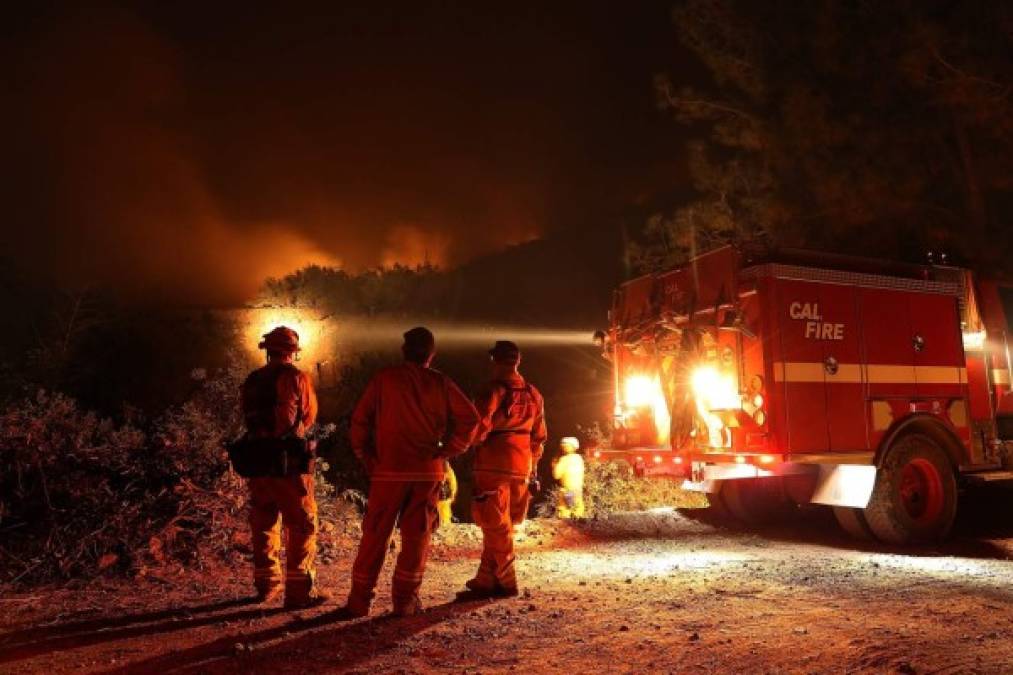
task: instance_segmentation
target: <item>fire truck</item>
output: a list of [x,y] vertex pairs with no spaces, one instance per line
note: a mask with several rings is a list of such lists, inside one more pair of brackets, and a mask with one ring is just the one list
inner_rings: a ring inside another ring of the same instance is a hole
[[899,544],[934,542],[947,536],[954,520],[959,492],[968,483],[1012,480],[1009,449],[1013,449],[1013,400],[1009,338],[1013,328],[1013,288],[978,276],[969,270],[943,264],[910,265],[798,251],[751,252],[729,246],[696,257],[680,268],[631,280],[616,290],[608,331],[597,336],[613,368],[614,410],[610,444],[593,451],[594,459],[628,461],[640,475],[681,476],[687,489],[706,492],[712,507],[752,524],[805,504],[829,505],[844,530],[857,537]]

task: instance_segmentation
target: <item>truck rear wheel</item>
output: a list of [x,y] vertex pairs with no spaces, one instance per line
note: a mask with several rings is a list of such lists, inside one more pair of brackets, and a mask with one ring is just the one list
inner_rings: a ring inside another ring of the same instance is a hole
[[734,518],[732,514],[727,506],[723,497],[720,487],[717,491],[706,494],[708,505],[707,511],[709,515],[717,519],[726,521]]
[[944,450],[930,437],[915,432],[902,437],[890,449],[878,472],[875,486],[864,515],[871,531],[883,542],[897,544],[931,543],[944,539],[952,527],[956,512],[957,496],[956,482],[951,462]]
[[856,539],[864,541],[868,541],[875,538],[864,516],[863,510],[859,509],[844,507],[832,507],[835,518],[841,527],[847,534]]
[[788,514],[794,505],[785,494],[782,480],[776,476],[765,478],[741,479],[728,480],[723,483],[720,495],[724,504],[735,518],[749,525],[760,525],[782,518]]

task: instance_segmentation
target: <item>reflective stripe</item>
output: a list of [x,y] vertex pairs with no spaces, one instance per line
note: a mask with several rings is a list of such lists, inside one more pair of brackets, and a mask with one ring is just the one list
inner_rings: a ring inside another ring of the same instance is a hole
[[828,373],[825,380],[829,383],[837,382],[838,383],[858,383],[862,382],[862,366],[859,364],[839,364],[837,372],[832,375]]
[[392,576],[393,579],[402,581],[417,582],[422,581],[425,573],[419,572],[409,572],[400,570],[396,570]]
[[1010,375],[1008,369],[992,369],[992,381],[998,385],[1010,385]]
[[780,382],[824,382],[825,367],[823,363],[801,362],[779,362],[774,364],[775,381]]
[[[872,364],[838,363],[836,373],[828,374],[824,362],[775,362],[773,366],[775,382],[800,383],[860,383],[864,381],[873,384],[904,383],[917,384],[963,384],[967,382],[967,372],[965,367],[945,366],[922,366],[891,364]],[[1008,374],[1004,369],[1002,373],[1006,376],[1005,384],[1009,382]],[[1001,371],[992,371],[994,376]]]
[[280,581],[283,577],[281,571],[269,570],[254,570],[254,580],[276,580]]
[[873,384],[886,383],[914,383],[919,381],[916,376],[916,367],[912,365],[874,365],[870,364],[866,366],[866,377],[868,382]]

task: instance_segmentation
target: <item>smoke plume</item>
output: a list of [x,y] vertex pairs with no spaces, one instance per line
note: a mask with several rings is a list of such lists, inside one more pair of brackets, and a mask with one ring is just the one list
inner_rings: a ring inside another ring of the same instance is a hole
[[[87,10],[40,17],[7,42],[0,55],[19,66],[4,99],[13,102],[0,115],[9,139],[4,200],[9,206],[9,234],[0,253],[23,268],[66,284],[112,287],[131,297],[187,304],[236,304],[251,296],[266,276],[280,275],[310,263],[341,265],[352,270],[392,263],[452,265],[489,250],[538,236],[542,217],[534,180],[508,181],[497,162],[469,154],[460,144],[446,148],[429,137],[435,130],[447,138],[468,120],[437,121],[450,103],[441,99],[427,101],[434,117],[407,120],[397,113],[382,117],[405,92],[378,86],[327,62],[296,73],[256,62],[224,64],[174,41],[133,14],[119,10]],[[318,61],[298,55],[300,64]]]

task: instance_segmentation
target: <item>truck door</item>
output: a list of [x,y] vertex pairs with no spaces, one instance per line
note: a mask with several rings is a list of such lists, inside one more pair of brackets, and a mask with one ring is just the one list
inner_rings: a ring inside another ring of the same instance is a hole
[[873,288],[858,288],[862,335],[862,345],[868,385],[868,395],[871,400],[873,428],[882,432],[890,423],[888,407],[877,406],[876,401],[886,401],[890,399],[911,399],[915,394],[915,363],[909,303],[910,292]]
[[916,390],[918,397],[945,398],[966,397],[966,374],[960,326],[958,299],[953,296],[917,293],[909,297],[911,315],[912,347],[914,351]]
[[781,389],[784,403],[784,418],[788,448],[793,453],[826,451],[829,446],[827,423],[827,406],[823,347],[819,340],[813,338],[813,328],[807,325],[819,314],[821,284],[803,281],[782,279],[778,281],[777,310],[780,339],[780,354],[774,365],[775,384]]
[[858,289],[853,286],[824,284],[820,288],[820,341],[822,345],[826,387],[827,420],[829,437],[829,449],[833,451],[863,450],[868,448],[866,417],[865,387],[862,376],[861,335],[858,318]]

